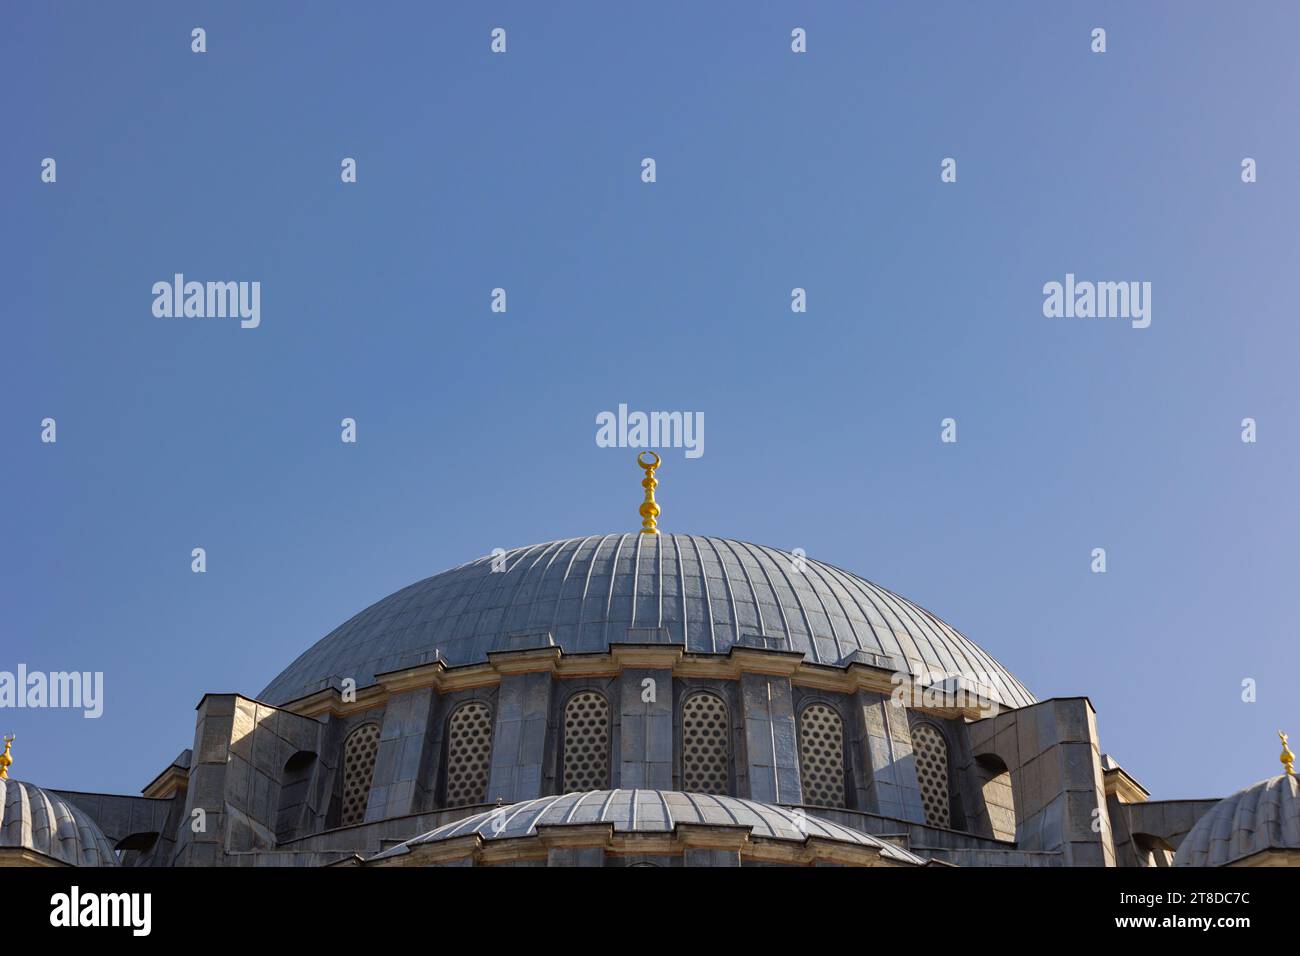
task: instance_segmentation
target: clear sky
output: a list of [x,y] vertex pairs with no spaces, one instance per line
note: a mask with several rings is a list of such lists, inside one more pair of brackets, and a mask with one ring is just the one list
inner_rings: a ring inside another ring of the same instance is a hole
[[[1098,712],[1102,745],[1158,798],[1221,796],[1279,771],[1277,728],[1299,734],[1297,546],[1296,262],[1300,246],[1299,10],[1293,3],[1023,3],[6,3],[0,16],[0,315],[0,669],[104,671],[106,706],[98,721],[67,711],[0,711],[0,732],[16,732],[14,776],[56,788],[137,792],[193,740],[194,707],[205,692],[255,693],[304,649],[361,608],[408,583],[500,548],[638,527],[639,475],[629,450],[597,447],[595,415],[619,406],[705,413],[705,455],[668,451],[660,472],[661,528],[801,549],[911,597],[988,649],[1040,697],[1088,695]],[[152,286],[178,272],[197,280],[261,282],[261,324],[154,317]],[[1070,273],[1087,280],[1151,282],[1152,324],[1044,317],[1043,286]],[[490,29],[507,28],[507,54],[489,52]],[[790,52],[793,27],[807,28],[808,53]],[[340,182],[342,158],[358,160],[358,183]],[[358,443],[340,442],[342,418],[358,421]],[[507,313],[489,311],[492,288],[507,289]],[[1090,52],[1092,28],[1107,29],[1107,53]],[[190,52],[193,27],[207,29],[207,53]],[[192,548],[206,548],[208,572],[191,573]],[[1257,160],[1258,183],[1241,182],[1242,158]],[[792,288],[807,289],[808,312],[791,312]],[[40,442],[43,418],[57,420],[57,444]],[[943,158],[957,159],[957,182],[939,181]],[[945,417],[957,419],[958,442],[939,441]],[[657,160],[657,183],[641,182],[642,158]],[[1258,442],[1242,443],[1244,417],[1257,419]],[[43,158],[57,160],[57,183],[41,182]],[[1096,547],[1107,549],[1107,573],[1090,571]]]

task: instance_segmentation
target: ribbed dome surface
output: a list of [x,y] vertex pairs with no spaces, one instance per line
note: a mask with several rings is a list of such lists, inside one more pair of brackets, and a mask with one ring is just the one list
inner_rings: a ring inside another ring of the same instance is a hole
[[1175,857],[1175,866],[1223,866],[1267,850],[1300,850],[1300,778],[1284,774],[1262,781],[1223,799],[1199,820],[1180,844]]
[[636,790],[603,790],[544,797],[480,813],[443,826],[376,855],[375,860],[406,854],[413,846],[443,841],[476,833],[491,841],[536,836],[538,827],[580,826],[601,823],[611,824],[615,832],[670,833],[680,824],[750,828],[752,836],[801,843],[812,837],[878,849],[885,858],[921,866],[927,861],[893,844],[857,830],[790,809],[734,797],[670,791]]
[[260,699],[278,705],[329,687],[350,676],[360,688],[373,683],[376,674],[442,659],[449,666],[483,662],[490,651],[518,649],[551,640],[568,653],[605,652],[614,643],[669,641],[697,653],[724,653],[737,643],[803,652],[810,661],[837,666],[856,660],[911,673],[959,674],[988,687],[999,703],[1019,708],[1035,698],[993,658],[939,619],[903,598],[840,569],[804,557],[799,563],[787,552],[729,539],[671,534],[655,536],[627,533],[569,539],[515,549],[496,559],[485,557],[410,585],[365,609],[314,645],[263,690]]
[[117,866],[117,859],[113,847],[101,830],[86,813],[59,796],[18,780],[0,780],[0,805],[3,809],[3,818],[0,824],[0,849],[26,849],[72,866]]

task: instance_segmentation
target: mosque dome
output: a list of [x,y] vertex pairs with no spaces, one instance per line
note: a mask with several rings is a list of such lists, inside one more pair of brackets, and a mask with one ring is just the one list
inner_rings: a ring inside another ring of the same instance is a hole
[[[741,840],[775,847],[779,844],[807,846],[811,841],[834,845],[858,855],[897,865],[925,865],[926,859],[873,835],[792,809],[729,796],[637,789],[633,790],[599,790],[545,797],[489,810],[443,826],[372,856],[368,863],[394,862],[420,849],[456,843],[450,853],[471,853],[470,843],[501,841],[533,841],[542,833],[562,835],[576,827],[607,826],[612,837],[631,834],[643,838],[678,833],[681,826],[733,831]],[[562,842],[572,847],[573,837]]]
[[999,704],[1016,708],[1036,702],[1034,696],[990,655],[930,612],[883,588],[834,566],[772,548],[730,539],[681,534],[615,533],[554,541],[487,556],[409,585],[363,610],[307,650],[260,693],[259,699],[278,706],[352,679],[359,688],[375,683],[375,675],[440,660],[449,667],[485,662],[489,653],[553,644],[569,654],[603,652],[618,643],[675,643],[691,653],[724,654],[737,645],[802,653],[811,663],[841,667],[857,662],[915,675],[966,675]]
[[111,843],[89,815],[62,797],[25,782],[12,779],[0,779],[0,804],[3,814],[0,824],[0,858],[13,858],[33,864],[62,864],[91,867],[117,865],[117,858]]
[[1259,782],[1225,798],[1216,804],[1193,826],[1178,848],[1174,862],[1176,866],[1266,865],[1272,862],[1284,865],[1300,864],[1300,778],[1286,773]]

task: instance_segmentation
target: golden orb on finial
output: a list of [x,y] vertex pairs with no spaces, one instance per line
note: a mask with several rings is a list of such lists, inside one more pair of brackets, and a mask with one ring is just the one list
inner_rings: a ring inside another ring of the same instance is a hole
[[17,737],[12,734],[4,736],[4,751],[0,755],[0,780],[8,779],[8,768],[13,764],[13,759],[10,752],[12,743]]
[[[656,520],[661,511],[655,500],[654,491],[658,483],[654,473],[661,463],[661,457],[654,451],[643,451],[638,454],[637,463],[645,472],[645,477],[641,483],[645,491],[645,498],[639,509],[642,520],[641,534],[658,535]],[[650,460],[642,460],[645,455],[650,455]]]
[[1278,735],[1282,742],[1283,746],[1280,761],[1284,766],[1287,775],[1294,775],[1294,771],[1293,767],[1295,756],[1288,746],[1288,735],[1279,730]]

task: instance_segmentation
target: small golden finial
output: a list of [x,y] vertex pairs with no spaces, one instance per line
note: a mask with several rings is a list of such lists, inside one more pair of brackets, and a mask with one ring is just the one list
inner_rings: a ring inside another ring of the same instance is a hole
[[10,753],[11,749],[12,743],[16,738],[12,733],[3,737],[5,746],[3,753],[0,753],[0,780],[8,779],[8,768],[13,764],[13,759]]
[[1282,742],[1283,746],[1280,761],[1284,766],[1287,775],[1294,775],[1294,770],[1293,766],[1295,758],[1294,753],[1290,751],[1288,744],[1288,735],[1282,731],[1278,731],[1278,735]]
[[[658,483],[654,473],[661,461],[660,455],[653,451],[639,453],[637,457],[637,464],[645,470],[645,477],[641,484],[645,490],[645,499],[640,507],[639,512],[643,519],[641,533],[654,535],[658,534],[656,519],[660,513],[660,509],[655,500],[654,491]],[[653,462],[642,461],[642,457],[647,454],[653,457]]]

